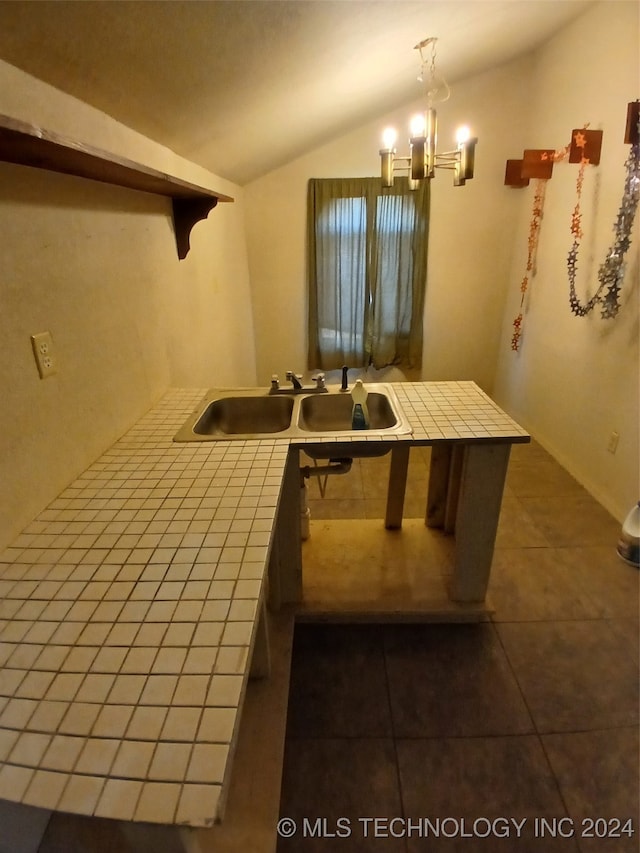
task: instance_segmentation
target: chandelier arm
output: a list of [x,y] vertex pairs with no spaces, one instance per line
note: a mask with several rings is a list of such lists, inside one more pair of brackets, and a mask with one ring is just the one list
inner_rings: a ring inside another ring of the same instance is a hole
[[436,159],[435,166],[439,168],[454,168],[456,164],[460,162],[461,156],[460,150],[453,151],[436,154]]

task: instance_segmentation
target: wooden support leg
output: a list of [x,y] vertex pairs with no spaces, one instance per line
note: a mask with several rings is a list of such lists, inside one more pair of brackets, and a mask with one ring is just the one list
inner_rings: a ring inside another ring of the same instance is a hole
[[510,444],[494,444],[484,443],[465,446],[456,519],[455,558],[452,597],[454,601],[469,602],[481,602],[485,598],[490,572],[510,449]]
[[278,511],[276,528],[269,567],[269,604],[272,609],[279,609],[282,604],[299,602],[302,598],[302,559],[300,523],[300,490],[299,451],[292,447],[289,451]]
[[389,529],[399,529],[402,525],[403,511],[410,451],[410,446],[408,442],[399,442],[392,448],[385,520],[385,527]]
[[268,586],[267,597],[269,608],[273,611],[279,611],[282,605],[281,594],[280,563],[280,553],[279,532],[277,524],[276,530],[274,534],[270,552],[268,568]]
[[464,457],[464,446],[460,445],[453,445],[451,455],[445,509],[444,521],[443,528],[445,533],[450,534],[455,533],[458,506]]
[[271,667],[268,619],[265,600],[263,599],[259,605],[259,610],[258,623],[256,627],[256,633],[252,655],[250,673],[250,678],[264,678],[269,676]]
[[429,528],[443,528],[445,523],[448,490],[452,453],[452,444],[436,444],[432,447],[425,523]]

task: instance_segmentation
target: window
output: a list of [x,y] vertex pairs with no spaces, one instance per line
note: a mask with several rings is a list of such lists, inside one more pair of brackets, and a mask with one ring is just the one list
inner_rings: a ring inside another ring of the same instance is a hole
[[424,180],[417,191],[409,191],[407,179],[396,180],[393,188],[383,189],[377,178],[356,179],[311,179],[308,192],[309,339],[309,367],[333,369],[343,365],[383,367],[390,364],[420,366],[422,353],[422,328],[427,261],[429,184]]

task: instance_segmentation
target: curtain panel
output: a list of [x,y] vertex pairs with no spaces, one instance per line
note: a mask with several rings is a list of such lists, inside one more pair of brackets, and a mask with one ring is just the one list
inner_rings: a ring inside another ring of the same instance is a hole
[[373,365],[376,369],[392,364],[412,367],[421,365],[424,299],[426,286],[429,206],[429,182],[423,180],[416,191],[409,190],[407,178],[396,179],[393,187],[383,189],[379,178],[353,178],[349,179],[310,179],[308,189],[307,227],[308,231],[309,339],[309,368],[335,369],[345,364],[354,367]]

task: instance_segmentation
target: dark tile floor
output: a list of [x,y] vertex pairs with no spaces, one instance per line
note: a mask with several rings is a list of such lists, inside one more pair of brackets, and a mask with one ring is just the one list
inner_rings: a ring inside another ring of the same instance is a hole
[[[504,498],[489,591],[494,611],[491,620],[479,624],[373,625],[298,624],[295,635],[280,816],[295,820],[295,835],[279,840],[278,853],[383,851],[409,853],[481,853],[485,851],[623,853],[640,850],[638,707],[638,571],[622,562],[614,552],[620,525],[537,444],[514,448]],[[324,500],[315,491],[310,501],[314,518],[381,517],[384,504],[386,458],[358,461],[351,475],[329,480]],[[422,516],[429,460],[427,449],[412,454],[405,515]]]

